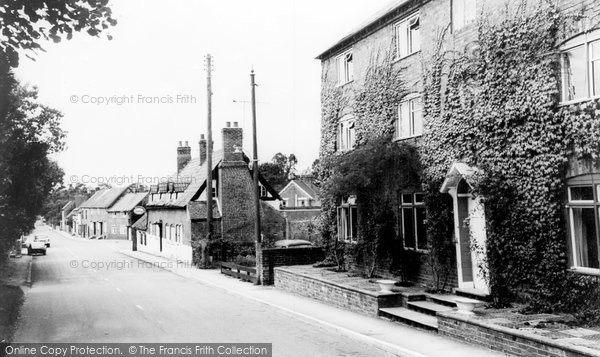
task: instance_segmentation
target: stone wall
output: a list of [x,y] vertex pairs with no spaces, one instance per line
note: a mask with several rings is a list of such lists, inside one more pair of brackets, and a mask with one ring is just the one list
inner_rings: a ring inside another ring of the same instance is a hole
[[460,316],[456,313],[438,313],[438,330],[439,334],[450,337],[454,339],[505,353],[509,355],[521,357],[543,356],[554,357],[571,357],[598,356],[597,353],[582,347],[560,345],[547,338],[535,336],[526,335],[515,330],[498,326],[491,326],[481,322],[476,321],[465,316]]
[[299,247],[295,248],[280,248],[262,249],[261,251],[259,269],[261,272],[260,280],[263,285],[272,285],[274,282],[274,270],[276,267],[287,266],[312,264],[321,261],[325,258],[325,251],[324,247]]
[[274,268],[275,286],[280,289],[299,295],[328,303],[351,311],[366,315],[374,316],[378,316],[379,308],[385,307],[400,306],[402,302],[402,298],[400,294],[391,294],[367,291],[352,288],[343,286],[330,282],[307,276],[282,268]]

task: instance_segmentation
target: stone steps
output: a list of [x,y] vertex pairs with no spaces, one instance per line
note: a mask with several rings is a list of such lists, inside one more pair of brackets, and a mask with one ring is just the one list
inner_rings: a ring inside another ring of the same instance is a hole
[[404,323],[409,325],[418,327],[423,328],[429,330],[437,331],[438,327],[438,322],[436,317],[422,313],[402,307],[395,307],[391,308],[383,308],[379,309],[379,316],[390,320]]
[[422,313],[432,316],[436,316],[438,312],[449,311],[455,308],[444,305],[438,304],[434,302],[428,301],[415,301],[407,303],[407,309],[408,309]]

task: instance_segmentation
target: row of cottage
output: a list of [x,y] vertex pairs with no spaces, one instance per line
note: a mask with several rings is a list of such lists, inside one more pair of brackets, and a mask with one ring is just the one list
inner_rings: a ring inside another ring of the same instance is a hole
[[[110,239],[125,239],[133,241],[135,249],[162,255],[166,257],[189,262],[193,260],[193,242],[205,237],[208,233],[207,212],[206,177],[208,172],[207,141],[202,134],[199,144],[198,157],[192,158],[192,150],[187,141],[177,147],[177,171],[166,180],[149,188],[134,184],[125,187],[107,188],[96,191],[91,197],[76,207],[72,201],[63,208],[63,229],[83,238]],[[229,123],[222,130],[223,147],[212,153],[213,237],[221,237],[239,242],[252,243],[254,238],[254,195],[250,159],[242,152],[243,132],[237,122]],[[286,215],[278,208],[307,208],[314,215],[318,210],[314,186],[312,191],[301,181],[289,183],[281,192],[287,198],[283,199],[260,174],[259,183],[262,231],[269,243],[286,237]]]

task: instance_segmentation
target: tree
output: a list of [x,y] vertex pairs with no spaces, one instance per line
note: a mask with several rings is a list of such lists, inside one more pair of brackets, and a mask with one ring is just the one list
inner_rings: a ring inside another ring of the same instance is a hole
[[[73,33],[85,30],[89,35],[97,37],[111,26],[116,25],[117,21],[113,19],[111,10],[108,6],[108,0],[65,0],[61,1],[41,0],[12,0],[0,2],[0,21],[2,28],[0,35],[0,50],[10,67],[17,67],[19,62],[19,50],[36,53],[44,50],[39,43],[40,39],[51,40],[58,44],[63,38],[72,39]],[[30,55],[26,53],[27,57],[33,59]],[[111,36],[107,35],[108,40]]]
[[278,152],[271,160],[271,162],[263,163],[259,165],[259,171],[264,178],[272,185],[274,189],[278,191],[282,189],[290,180],[295,178],[295,167],[297,163],[297,158],[293,153],[288,156]]
[[64,174],[56,162],[49,159],[48,155],[63,150],[65,134],[59,125],[62,115],[59,111],[37,103],[37,89],[20,85],[12,76],[4,76],[11,87],[7,100],[6,114],[0,117],[0,264],[5,259],[6,252],[21,235],[26,234],[34,227],[35,219],[41,212],[47,196],[53,188],[61,184]]

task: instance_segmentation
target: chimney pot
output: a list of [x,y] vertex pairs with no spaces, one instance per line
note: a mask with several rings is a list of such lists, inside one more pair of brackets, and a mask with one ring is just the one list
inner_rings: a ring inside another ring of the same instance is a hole
[[226,122],[226,127],[229,128],[231,127],[231,122]]
[[237,122],[233,122],[233,127],[236,128],[238,127],[238,122],[236,121]]
[[188,143],[188,141],[185,141],[185,147],[189,146]]
[[202,133],[200,139],[203,140],[205,139],[205,135],[203,134]]
[[179,147],[183,146],[182,145],[182,141],[179,141]]

